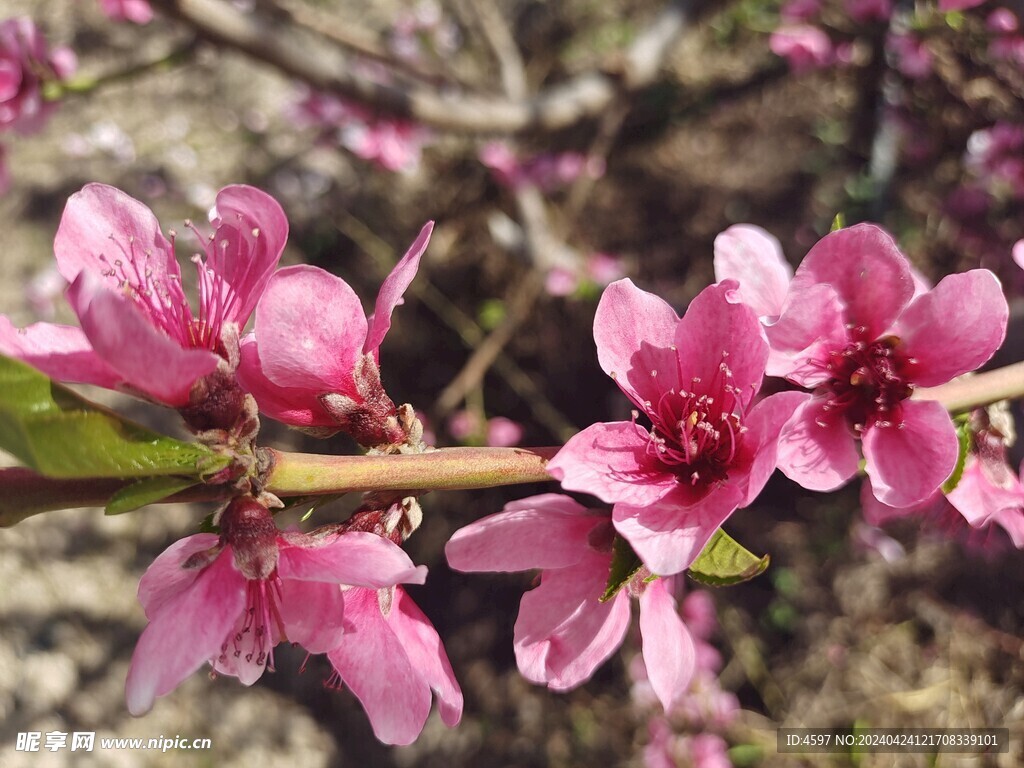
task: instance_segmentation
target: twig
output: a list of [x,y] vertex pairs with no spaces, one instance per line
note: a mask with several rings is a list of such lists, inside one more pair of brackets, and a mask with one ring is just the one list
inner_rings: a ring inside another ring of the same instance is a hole
[[50,99],[57,99],[67,95],[84,95],[108,84],[130,79],[149,70],[172,66],[188,59],[194,54],[197,46],[197,38],[192,37],[154,58],[132,63],[120,69],[94,76],[81,75],[65,81],[49,81],[46,86],[45,98]]
[[350,23],[339,19],[333,14],[318,7],[309,5],[298,0],[275,0],[276,9],[285,17],[297,26],[321,35],[348,50],[364,58],[379,62],[392,69],[423,81],[439,84],[454,79],[452,74],[444,72],[423,62],[412,63],[396,56],[378,44],[376,40],[368,33],[355,27]]
[[1019,362],[1008,366],[956,379],[935,387],[917,389],[913,394],[913,399],[924,400],[938,400],[949,412],[957,412],[986,405],[1005,399],[1016,399],[1024,397],[1024,362]]
[[436,128],[473,133],[509,133],[536,130],[559,130],[604,112],[620,92],[637,91],[653,82],[667,53],[691,17],[694,0],[677,0],[669,5],[624,53],[614,73],[592,71],[578,75],[524,100],[460,93],[418,84],[388,86],[373,82],[352,70],[351,62],[323,37],[316,37],[256,13],[244,14],[224,0],[153,0],[155,6],[186,23],[207,39],[244,52],[308,83],[312,87],[371,104],[379,110],[406,117]]
[[365,491],[409,490],[461,490],[527,483],[548,482],[554,480],[546,471],[547,461],[557,452],[558,448],[444,448],[419,454],[346,456],[295,453],[266,449],[274,456],[266,483],[267,490],[280,496],[329,494]]
[[467,4],[478,21],[481,30],[499,65],[503,92],[512,99],[523,100],[528,96],[528,87],[525,64],[509,28],[500,12],[491,0],[476,0]]
[[[556,408],[528,374],[509,356],[501,351],[493,363],[495,369],[529,407],[537,421],[548,429],[553,437],[563,442],[579,430]],[[486,334],[475,321],[466,314],[424,276],[411,284],[407,291],[418,299],[446,325],[457,334],[467,348],[474,349],[484,342]],[[339,214],[338,229],[355,242],[376,261],[383,275],[393,266],[395,259],[394,251],[360,220],[343,209]]]
[[785,697],[778,685],[772,677],[756,641],[746,629],[744,620],[737,608],[725,607],[719,614],[724,637],[731,647],[735,656],[741,665],[747,678],[758,692],[767,711],[775,722],[781,722],[785,708]]
[[533,306],[543,287],[543,277],[536,269],[530,269],[510,292],[511,296],[506,316],[494,331],[476,347],[463,367],[441,393],[435,404],[434,411],[438,418],[443,418],[461,404],[467,393],[479,385],[504,348],[515,335],[522,323],[530,316]]

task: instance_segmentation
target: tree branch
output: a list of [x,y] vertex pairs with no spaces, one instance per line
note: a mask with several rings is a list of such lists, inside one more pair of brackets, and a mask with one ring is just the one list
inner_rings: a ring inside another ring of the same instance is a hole
[[282,26],[280,21],[269,19],[257,13],[244,14],[224,0],[153,0],[153,5],[187,24],[203,37],[266,62],[320,90],[372,104],[378,109],[440,129],[470,133],[504,133],[563,129],[583,119],[600,115],[620,93],[638,90],[653,82],[665,57],[693,14],[694,0],[674,0],[622,55],[615,72],[587,72],[545,89],[532,98],[518,99],[452,92],[422,84],[387,86],[372,82],[354,71],[349,60],[324,38]]

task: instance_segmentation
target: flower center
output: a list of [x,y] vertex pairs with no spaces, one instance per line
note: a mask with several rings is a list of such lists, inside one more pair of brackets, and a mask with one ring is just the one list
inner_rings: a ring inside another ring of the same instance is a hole
[[910,396],[914,388],[909,376],[916,361],[899,352],[900,339],[890,336],[869,342],[861,337],[865,329],[859,327],[852,329],[854,340],[841,350],[829,352],[827,363],[816,363],[828,372],[832,378],[823,386],[829,397],[822,410],[843,416],[858,433],[871,426],[887,427],[892,426],[901,427],[903,422],[901,402]]
[[244,659],[245,663],[252,664],[273,670],[273,649],[277,642],[285,636],[284,626],[277,605],[280,598],[280,580],[275,574],[272,578],[247,581],[247,593],[246,608],[240,625],[221,647],[220,664],[229,669]]
[[722,360],[712,380],[705,383],[697,376],[690,380],[692,391],[670,389],[662,394],[657,404],[645,403],[645,411],[653,422],[647,450],[655,455],[677,475],[679,481],[695,487],[708,487],[712,484],[725,481],[742,443],[744,404],[726,361],[729,352],[722,352]]

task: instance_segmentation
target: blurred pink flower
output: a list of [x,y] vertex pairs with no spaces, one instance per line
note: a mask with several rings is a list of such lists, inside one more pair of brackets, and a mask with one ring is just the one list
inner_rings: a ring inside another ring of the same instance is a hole
[[290,118],[300,127],[312,126],[332,130],[339,143],[360,157],[393,172],[412,172],[420,165],[422,147],[432,138],[429,130],[413,122],[378,115],[364,106],[333,95],[302,88],[300,100],[290,108]]
[[426,128],[408,121],[375,117],[365,114],[358,120],[356,111],[352,110],[352,119],[340,129],[339,136],[341,143],[359,157],[375,163],[388,171],[409,173],[419,167],[423,145],[429,140],[430,134]]
[[545,288],[548,294],[557,297],[569,296],[575,293],[580,287],[581,280],[585,280],[592,284],[603,287],[625,276],[625,271],[620,258],[608,254],[596,252],[588,255],[582,259],[581,269],[574,269],[564,266],[556,266],[548,271],[545,281]]
[[787,60],[792,71],[797,74],[830,66],[836,61],[836,52],[830,37],[818,27],[804,24],[782,25],[772,32],[769,42],[770,49],[777,55]]
[[54,316],[56,311],[54,300],[64,292],[68,284],[56,266],[52,265],[34,274],[25,287],[26,300],[35,315],[45,320],[51,320]]
[[613,283],[603,293],[595,315],[594,331],[600,365],[641,413],[652,421],[651,432],[634,421],[594,424],[572,438],[547,465],[565,489],[590,493],[613,505],[614,526],[655,574],[672,575],[689,567],[717,528],[738,508],[753,501],[774,469],[779,430],[802,397],[802,393],[781,393],[755,403],[769,349],[754,310],[733,301],[734,281],[708,287],[693,300],[681,321],[666,301],[637,288],[627,279]]
[[1012,257],[1016,264],[1022,269],[1024,269],[1024,238],[1015,243],[1012,249]]
[[1007,8],[997,8],[990,13],[986,20],[986,27],[989,31],[997,33],[1010,33],[1018,31],[1019,27],[1019,21],[1017,15]]
[[561,297],[570,296],[575,293],[579,286],[580,281],[578,275],[574,270],[561,266],[555,266],[547,272],[545,279],[545,289],[548,294],[555,297]]
[[362,703],[378,739],[387,744],[406,745],[412,743],[420,733],[430,712],[432,691],[437,697],[441,719],[449,727],[456,726],[462,717],[463,697],[438,634],[430,622],[400,586],[389,589],[352,589],[345,592],[345,621],[348,631],[341,640],[327,655],[335,673],[327,684],[333,687],[347,685]]
[[466,442],[478,441],[482,440],[486,445],[493,447],[509,447],[520,444],[523,434],[523,429],[521,425],[505,417],[497,417],[489,419],[484,424],[476,411],[462,410],[454,413],[449,419],[447,424],[449,433],[458,440]]
[[426,52],[440,59],[451,57],[458,49],[461,41],[459,29],[453,21],[445,16],[440,5],[432,0],[421,0],[409,10],[404,10],[395,18],[390,32],[389,45],[393,53],[401,59],[414,62],[422,60]]
[[229,378],[238,355],[237,338],[278,262],[287,237],[288,223],[278,203],[256,188],[238,185],[222,188],[210,217],[215,232],[208,239],[195,232],[206,257],[194,256],[199,286],[199,313],[195,316],[182,289],[180,269],[174,255],[174,237],[165,240],[156,218],[146,206],[121,191],[103,184],[89,184],[68,200],[54,243],[58,271],[71,284],[66,296],[81,322],[81,328],[39,322],[19,331],[0,315],[0,352],[27,362],[57,380],[87,383],[144,394],[154,400],[181,408],[189,406],[194,384],[218,371],[217,382]]
[[[876,496],[889,505],[908,506],[928,498],[951,473],[957,456],[957,440],[950,417],[938,402],[908,399],[916,386],[935,386],[985,363],[1004,340],[1008,310],[997,278],[985,269],[950,275],[931,291],[918,290],[911,267],[886,231],[866,223],[830,233],[811,249],[795,274],[782,308],[775,290],[770,303],[755,295],[760,314],[781,314],[765,328],[773,351],[766,371],[813,390],[785,426],[778,446],[779,467],[792,479],[813,490],[833,490],[855,475],[859,461],[856,441],[859,437]],[[748,249],[747,274],[762,268],[767,277],[750,279],[751,286],[779,283],[778,253],[772,249]],[[740,285],[739,298],[755,292]]]
[[0,21],[0,130],[13,129],[24,134],[34,133],[40,129],[55,107],[55,102],[46,102],[43,97],[42,88],[47,80],[61,81],[71,76],[78,65],[75,55],[69,48],[61,47],[50,50],[45,39],[33,21],[26,16]]
[[220,535],[199,534],[182,539],[163,552],[147,570],[139,585],[139,598],[149,621],[134,650],[126,682],[128,711],[137,716],[150,711],[156,698],[167,694],[208,661],[216,672],[236,677],[249,686],[273,665],[272,648],[283,640],[301,644],[309,653],[325,653],[337,647],[348,629],[344,608],[347,599],[340,585],[379,589],[400,583],[424,583],[426,568],[416,566],[396,544],[370,533],[354,532],[341,535],[328,531],[311,534],[278,531],[269,510],[254,499],[238,497],[219,516]]
[[791,24],[809,21],[821,11],[821,0],[787,0],[780,8],[780,18],[786,23]]
[[494,417],[488,421],[486,442],[489,447],[510,447],[519,445],[522,439],[524,430],[520,424],[505,417]]
[[605,173],[604,163],[589,158],[585,155],[577,152],[548,153],[521,160],[505,142],[495,141],[486,144],[480,149],[479,156],[481,162],[492,171],[492,175],[499,184],[511,188],[529,185],[548,192],[564,187],[584,174],[595,180]]
[[644,657],[652,661],[654,691],[667,712],[671,710],[685,692],[695,669],[694,641],[678,613],[670,579],[649,580],[650,572],[643,569],[609,601],[602,602],[612,558],[613,529],[609,515],[587,509],[570,498],[559,494],[544,494],[508,503],[501,512],[481,519],[455,532],[445,549],[450,567],[460,571],[515,571],[542,569],[540,585],[523,596],[514,632],[515,652],[519,669],[526,678],[560,692],[580,686],[622,643],[630,620],[630,596],[639,598]]
[[98,0],[102,12],[109,18],[116,21],[130,21],[142,25],[146,24],[153,19],[153,12],[148,0]]
[[998,122],[989,128],[976,131],[968,138],[964,164],[989,192],[999,198],[1024,199],[1024,125],[1004,122]]
[[380,384],[379,349],[391,324],[391,314],[418,270],[420,259],[426,249],[434,223],[429,221],[380,287],[373,314],[367,317],[358,296],[344,280],[315,267],[304,265],[283,268],[271,278],[256,310],[255,331],[243,338],[238,376],[242,386],[252,393],[263,413],[284,423],[302,427],[330,427],[347,431],[364,447],[403,443],[407,437],[395,406]]
[[923,79],[929,76],[933,70],[934,57],[923,41],[915,35],[907,33],[891,34],[887,37],[886,44],[888,50],[895,59],[897,69],[905,76],[911,79]]
[[892,0],[845,0],[844,4],[847,14],[855,21],[859,23],[868,23],[874,21],[887,21],[892,13]]
[[944,12],[964,10],[976,7],[983,4],[986,0],[939,0],[938,5],[939,10]]

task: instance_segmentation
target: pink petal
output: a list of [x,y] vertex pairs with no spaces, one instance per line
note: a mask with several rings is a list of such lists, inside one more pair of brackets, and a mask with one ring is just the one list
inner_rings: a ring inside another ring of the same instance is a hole
[[643,655],[650,682],[666,713],[670,713],[675,706],[686,695],[696,667],[696,650],[691,634],[679,616],[675,599],[669,594],[662,579],[658,579],[648,585],[640,597],[640,616],[639,621],[643,647]]
[[672,347],[679,318],[671,307],[659,297],[638,288],[628,278],[611,283],[603,292],[596,311],[594,323],[594,337],[602,370],[614,378],[621,389],[640,403],[647,401],[657,402],[660,393],[678,385],[677,357]]
[[113,390],[122,379],[111,367],[96,354],[82,330],[77,327],[43,323],[37,323],[22,329],[15,328],[5,316],[0,315],[0,353],[28,363],[56,381],[92,384]]
[[343,642],[346,629],[343,592],[338,584],[331,583],[283,579],[281,586],[281,601],[279,609],[289,643],[298,643],[310,654],[327,653]]
[[868,427],[862,439],[864,453],[875,496],[884,503],[898,507],[906,507],[924,500],[937,490],[953,471],[958,456],[958,440],[950,418],[944,407],[939,402],[905,400],[902,404],[902,424],[898,427]]
[[414,741],[422,729],[430,710],[431,691],[411,662],[400,639],[381,613],[376,592],[372,590],[353,589],[346,594],[346,613],[353,626],[351,633],[340,646],[327,654],[336,672],[361,702],[369,718],[376,738],[387,744],[407,745]]
[[126,683],[127,706],[131,715],[140,716],[150,711],[156,697],[167,694],[206,662],[218,655],[224,642],[242,611],[245,603],[245,579],[232,567],[230,550],[225,550],[214,563],[204,570],[189,588],[164,602],[158,613],[142,633],[134,651]]
[[991,522],[999,525],[1006,532],[1014,546],[1018,549],[1024,549],[1024,510],[1019,507],[1014,509],[1004,509],[999,511],[991,517]]
[[1024,508],[1024,489],[1018,479],[1007,466],[1001,476],[993,477],[991,473],[985,471],[985,462],[978,459],[976,455],[969,455],[966,461],[962,476],[956,487],[946,495],[948,500],[974,528],[986,525],[1001,510]]
[[813,397],[799,407],[782,431],[778,447],[778,468],[792,480],[809,490],[822,491],[834,490],[847,482],[858,471],[859,457],[855,440],[844,418],[822,411],[826,399],[819,397]]
[[697,392],[712,391],[713,383],[722,377],[721,365],[726,365],[730,374],[731,384],[740,390],[739,400],[748,404],[760,388],[769,352],[769,347],[757,316],[748,306],[730,301],[729,296],[736,284],[727,282],[706,287],[694,298],[676,329],[675,340],[683,389]]
[[421,257],[425,251],[434,225],[432,221],[424,225],[416,239],[382,284],[375,303],[374,313],[369,319],[369,326],[363,349],[364,354],[373,352],[376,360],[377,352],[391,325],[391,316],[395,307],[401,303],[403,295],[417,273]]
[[[111,288],[120,289],[120,280],[125,278],[138,293],[145,293],[152,284],[161,285],[180,278],[180,270],[170,244],[162,235],[158,221],[149,208],[120,190],[104,184],[90,183],[68,199],[55,239],[54,248],[60,273],[70,284],[83,269],[103,277]],[[113,268],[117,268],[117,274],[107,275]]]
[[439,713],[443,722],[450,727],[457,725],[461,719],[463,704],[463,696],[446,653],[437,632],[429,620],[401,587],[397,587],[394,593],[392,605],[387,621],[402,645],[412,664],[437,697]]
[[1015,263],[1022,269],[1024,269],[1024,238],[1015,243],[1012,249],[1012,257]]
[[902,340],[905,354],[917,361],[911,373],[915,385],[936,386],[984,364],[1001,345],[1005,337],[1009,310],[998,279],[989,270],[977,269],[947,276],[933,289],[916,299],[897,320],[892,332]]
[[560,568],[576,564],[587,551],[588,537],[593,528],[608,518],[593,514],[569,497],[558,494],[543,494],[507,504],[502,512],[481,519],[455,532],[445,549],[449,565],[458,571],[518,571],[536,568]]
[[639,506],[653,504],[677,486],[676,476],[670,472],[654,457],[647,455],[647,431],[631,422],[596,423],[571,438],[547,465],[549,473],[561,482],[564,489],[590,493],[609,503],[624,502]]
[[106,287],[94,273],[84,270],[69,287],[67,297],[96,353],[132,387],[163,403],[174,406],[187,405],[192,385],[199,379],[215,371],[222,358],[206,349],[185,348],[156,328],[136,306],[120,294]]
[[666,576],[682,572],[692,564],[713,534],[736,509],[745,496],[743,490],[735,485],[727,484],[715,488],[698,503],[686,506],[672,504],[671,496],[659,504],[643,507],[617,503],[613,509],[613,518],[616,530],[627,540],[647,567],[655,574]]
[[286,424],[303,427],[318,426],[336,426],[336,422],[324,409],[315,393],[307,389],[281,387],[271,381],[264,375],[257,344],[254,336],[250,333],[242,341],[240,349],[240,363],[236,373],[240,386],[254,396],[261,412],[270,417]]
[[138,598],[148,619],[153,619],[168,599],[189,588],[203,570],[201,567],[182,568],[183,563],[194,554],[210,549],[218,544],[219,538],[216,534],[194,534],[177,541],[161,553],[152,563],[141,578],[138,589]]
[[914,285],[907,261],[890,235],[878,226],[870,224],[859,224],[829,233],[812,248],[797,269],[792,286],[794,292],[818,283],[832,284],[845,306],[847,322],[866,327],[866,338],[877,338],[885,332],[914,295]]
[[514,631],[515,652],[520,671],[529,680],[546,685],[553,690],[569,690],[586,681],[593,673],[621,644],[629,624],[630,609],[628,594],[623,590],[612,600],[602,604],[599,599],[605,588],[610,560],[609,556],[592,553],[575,566],[543,572],[540,585],[523,596]]
[[216,229],[215,239],[208,250],[208,266],[232,288],[233,304],[225,315],[225,319],[244,327],[280,260],[288,236],[288,222],[280,205],[269,195],[253,187],[242,185],[232,185],[224,188],[218,193],[210,221]]
[[390,587],[398,583],[423,584],[426,577],[426,567],[415,566],[407,554],[394,543],[375,534],[355,531],[331,537],[321,544],[297,546],[288,542],[287,535],[279,540],[278,572],[282,578],[326,582],[373,589]]
[[256,310],[256,332],[263,373],[278,386],[302,389],[316,393],[334,392],[355,395],[353,372],[366,340],[367,323],[360,301],[350,286],[343,280],[315,267],[302,265],[281,269],[272,277]]
[[732,226],[717,236],[714,243],[714,266],[716,282],[731,279],[739,282],[739,300],[752,308],[758,316],[772,319],[781,313],[793,271],[785,259],[778,239],[759,227],[742,224]]
[[843,349],[848,339],[843,306],[836,291],[830,285],[816,284],[790,294],[777,322],[768,326],[765,330],[771,349],[766,368],[767,375],[784,377],[801,386],[812,388],[829,379],[829,374],[823,365],[818,365],[816,361],[827,361],[829,351]]
[[759,494],[776,467],[778,454],[778,444],[782,429],[798,408],[812,396],[808,393],[796,392],[782,392],[770,396],[756,404],[744,420],[744,426],[748,429],[743,442],[744,451],[748,450],[747,446],[751,445],[754,454],[747,483],[746,494],[741,506],[745,506],[753,502]]

